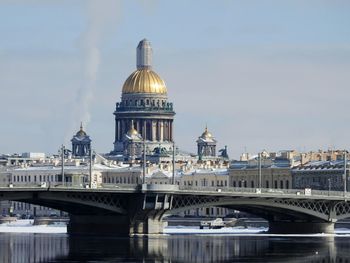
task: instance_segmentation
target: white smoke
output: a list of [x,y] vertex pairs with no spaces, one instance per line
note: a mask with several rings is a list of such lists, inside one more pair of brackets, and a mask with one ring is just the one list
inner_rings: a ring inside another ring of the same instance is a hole
[[120,6],[120,0],[105,0],[101,1],[97,0],[89,0],[87,3],[87,28],[82,34],[80,39],[81,43],[81,48],[83,52],[84,56],[82,63],[83,72],[81,84],[75,95],[76,97],[74,103],[70,127],[65,137],[66,143],[71,137],[73,132],[79,128],[80,122],[86,127],[90,121],[90,106],[92,101],[101,62],[101,46],[111,29],[116,27],[118,21]]

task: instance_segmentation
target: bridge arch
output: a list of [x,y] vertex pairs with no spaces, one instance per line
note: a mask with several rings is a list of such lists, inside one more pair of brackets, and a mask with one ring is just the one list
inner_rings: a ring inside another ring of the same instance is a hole
[[284,215],[297,220],[300,219],[309,219],[327,221],[329,220],[329,213],[330,213],[328,204],[324,201],[314,201],[302,200],[298,201],[280,200],[268,199],[242,198],[228,198],[212,197],[190,196],[175,198],[172,208],[164,213],[164,216],[181,213],[182,212],[200,207],[220,207],[239,210],[265,218],[266,220],[270,220],[277,215],[283,217]]
[[127,214],[125,198],[115,194],[107,193],[97,193],[75,192],[45,191],[47,192],[22,192],[16,191],[14,192],[6,192],[0,194],[0,201],[15,201],[48,207],[54,209],[60,210],[72,214],[102,214],[100,213],[109,214],[118,214],[123,215]]

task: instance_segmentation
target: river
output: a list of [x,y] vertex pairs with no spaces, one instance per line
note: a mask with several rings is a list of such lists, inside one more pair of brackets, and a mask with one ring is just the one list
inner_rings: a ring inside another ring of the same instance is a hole
[[178,234],[146,238],[78,237],[71,237],[66,234],[33,234],[11,233],[0,233],[0,262],[102,262],[283,262],[350,262],[350,235],[327,236],[323,235],[297,236],[278,236],[257,234],[245,235],[188,235]]

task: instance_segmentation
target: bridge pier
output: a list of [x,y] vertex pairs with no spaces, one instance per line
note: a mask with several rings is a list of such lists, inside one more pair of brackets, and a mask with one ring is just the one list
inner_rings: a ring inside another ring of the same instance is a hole
[[270,222],[269,223],[269,233],[274,234],[311,234],[322,233],[333,234],[334,232],[334,223],[330,222],[292,222],[272,221]]
[[160,219],[147,218],[143,220],[135,220],[130,226],[130,236],[154,235],[161,234],[163,233],[163,229],[167,226],[167,222],[164,222]]
[[149,217],[142,219],[138,219],[130,220],[130,217],[126,215],[70,215],[70,221],[67,226],[67,230],[69,234],[78,235],[88,235],[111,236],[136,236],[162,234],[163,229],[168,223],[161,220],[162,219]]
[[107,236],[105,235],[114,236],[129,236],[129,217],[125,215],[70,215],[70,221],[67,227],[67,233],[75,235],[96,235]]

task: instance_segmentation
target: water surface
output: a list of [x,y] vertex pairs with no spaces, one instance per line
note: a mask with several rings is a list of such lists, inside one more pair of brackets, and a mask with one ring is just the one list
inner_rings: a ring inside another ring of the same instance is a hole
[[211,235],[176,235],[147,238],[117,238],[95,237],[71,237],[65,234],[18,234],[2,233],[0,237],[0,262],[283,262],[350,262],[350,236],[274,236],[250,235],[246,236],[232,235],[215,236]]

